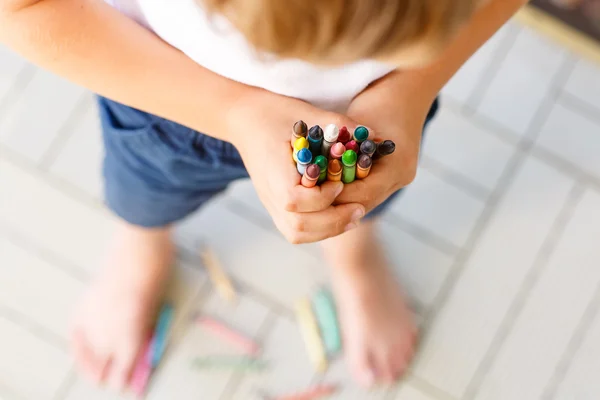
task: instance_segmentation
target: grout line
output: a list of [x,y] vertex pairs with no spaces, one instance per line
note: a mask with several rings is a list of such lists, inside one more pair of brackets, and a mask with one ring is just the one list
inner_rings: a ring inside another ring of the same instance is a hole
[[455,397],[448,393],[425,380],[417,376],[412,373],[409,373],[406,378],[406,379],[410,386],[427,395],[436,399],[441,400],[457,400]]
[[74,367],[70,369],[70,370],[65,378],[57,390],[51,400],[63,400],[70,392],[77,381],[77,374]]
[[31,254],[55,267],[65,273],[72,278],[82,283],[87,283],[90,277],[89,273],[85,270],[73,264],[52,251],[39,246],[24,235],[17,231],[0,219],[0,237],[4,238],[13,244],[27,251]]
[[485,202],[489,195],[490,190],[486,188],[479,183],[464,175],[451,169],[433,158],[423,155],[422,158],[422,167],[436,176],[474,198]]
[[555,249],[555,245],[560,241],[578,203],[582,198],[584,191],[584,187],[576,183],[571,189],[540,248],[533,263],[527,272],[516,294],[513,298],[486,352],[477,367],[463,395],[463,399],[474,399],[491,368],[497,355],[501,352],[504,344],[510,335],[523,310],[532,291],[535,287],[539,278],[544,272]]
[[32,64],[26,64],[17,74],[13,81],[12,85],[4,96],[0,100],[0,116],[2,116],[8,108],[10,104],[14,102],[19,99],[22,94],[24,90],[28,85],[36,73],[38,68]]
[[53,139],[40,158],[40,160],[37,164],[38,169],[42,171],[48,171],[61,153],[65,145],[75,133],[76,129],[83,120],[85,115],[93,104],[89,96],[89,92],[85,91],[78,100],[77,103],[69,115],[66,121],[57,131]]
[[69,350],[68,340],[49,330],[47,328],[16,310],[6,305],[0,305],[0,317],[21,327],[42,341],[67,354]]
[[566,90],[562,89],[559,94],[558,102],[566,108],[597,124],[600,123],[600,109],[589,103],[577,97]]
[[542,399],[554,399],[557,391],[567,375],[576,356],[581,350],[583,343],[596,319],[600,317],[600,282],[596,288],[595,294],[586,307],[581,319],[575,329],[564,351],[555,368],[554,372],[548,382],[543,392]]
[[494,55],[489,61],[487,66],[481,76],[477,81],[476,89],[468,97],[464,105],[464,114],[462,115],[469,116],[475,114],[477,111],[477,105],[482,101],[490,87],[492,82],[504,64],[510,51],[513,47],[518,37],[522,30],[522,27],[518,25],[512,25],[506,35],[497,46],[495,50]]

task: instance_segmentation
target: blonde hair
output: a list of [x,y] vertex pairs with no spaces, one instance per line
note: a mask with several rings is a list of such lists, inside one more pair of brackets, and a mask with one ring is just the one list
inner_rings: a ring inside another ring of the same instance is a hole
[[259,50],[282,56],[311,60],[345,62],[363,59],[384,59],[394,55],[403,47],[419,44],[436,46],[445,41],[473,12],[478,0],[201,0],[209,11],[222,14]]

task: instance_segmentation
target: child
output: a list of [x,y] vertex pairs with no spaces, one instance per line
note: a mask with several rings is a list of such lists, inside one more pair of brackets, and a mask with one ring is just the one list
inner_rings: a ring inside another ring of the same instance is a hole
[[[435,113],[435,96],[453,74],[526,0],[112,0],[110,5],[98,0],[0,0],[0,39],[27,58],[99,93],[106,156],[104,166],[107,205],[122,218],[104,272],[89,290],[74,321],[73,346],[78,366],[93,380],[123,387],[128,378],[173,257],[170,225],[192,212],[234,180],[249,176],[279,230],[293,243],[320,241],[332,272],[349,366],[355,377],[365,385],[396,380],[406,368],[412,355],[416,331],[406,304],[375,238],[373,217],[379,215],[396,192],[414,179],[423,125]],[[395,140],[398,150],[378,164],[368,179],[344,186],[333,181],[316,188],[303,188],[290,158],[290,134],[293,123],[301,118],[310,125],[368,126],[380,137]]]

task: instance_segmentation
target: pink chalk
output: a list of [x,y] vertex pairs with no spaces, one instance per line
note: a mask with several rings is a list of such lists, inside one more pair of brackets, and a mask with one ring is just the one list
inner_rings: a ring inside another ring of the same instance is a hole
[[260,346],[252,339],[236,331],[222,322],[216,319],[208,317],[200,317],[197,321],[201,326],[215,335],[229,342],[233,345],[237,347],[245,353],[251,355],[255,355],[261,352]]
[[130,388],[136,396],[140,398],[145,395],[152,371],[151,360],[152,362],[152,353],[151,342],[149,339],[144,347],[143,353],[139,358],[132,375],[130,383]]

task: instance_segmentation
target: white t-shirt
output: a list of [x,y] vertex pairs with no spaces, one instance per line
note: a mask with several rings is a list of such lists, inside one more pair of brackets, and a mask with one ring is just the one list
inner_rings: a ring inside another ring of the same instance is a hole
[[123,13],[150,29],[169,44],[180,50],[200,65],[230,79],[249,85],[266,89],[272,92],[304,100],[322,108],[337,111],[344,111],[352,99],[372,82],[391,72],[395,68],[378,62],[366,60],[335,68],[325,68],[295,59],[278,59],[257,54],[241,34],[231,26],[225,18],[212,16],[210,20],[196,0],[105,0]]

